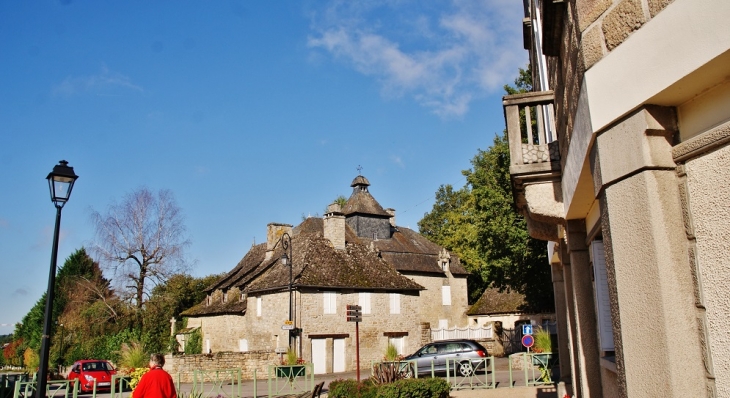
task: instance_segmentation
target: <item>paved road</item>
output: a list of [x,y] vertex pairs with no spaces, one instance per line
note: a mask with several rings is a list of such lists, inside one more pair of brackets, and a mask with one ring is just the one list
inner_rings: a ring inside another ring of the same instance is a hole
[[[495,358],[494,372],[480,373],[471,378],[452,377],[447,380],[453,385],[457,385],[458,389],[452,390],[451,397],[458,398],[488,398],[492,397],[509,398],[539,398],[556,397],[555,389],[552,385],[546,386],[526,386],[525,379],[525,372],[518,370],[509,371],[509,360],[505,358]],[[243,398],[267,397],[270,391],[273,395],[281,395],[293,392],[311,390],[313,384],[325,382],[324,395],[326,396],[330,382],[341,379],[357,379],[356,371],[322,375],[316,375],[313,382],[310,377],[305,381],[296,381],[294,385],[290,385],[286,379],[278,379],[270,386],[267,379],[249,380],[242,381],[240,386],[234,392],[234,386],[226,382],[217,384],[209,383],[199,386],[195,386],[191,383],[183,383],[179,389],[179,398],[190,398],[194,387],[198,390],[203,390],[202,398],[222,396],[221,398],[236,396]],[[97,398],[129,398],[129,392],[126,391],[113,397],[108,393],[97,393]],[[492,373],[494,377],[495,389],[485,389],[483,384],[492,382]],[[368,370],[363,369],[360,376],[362,380],[367,379],[370,375]],[[64,398],[64,391],[60,390],[54,395],[59,398]],[[532,372],[527,373],[528,380],[534,378]],[[82,396],[92,398],[92,394],[86,394]]]

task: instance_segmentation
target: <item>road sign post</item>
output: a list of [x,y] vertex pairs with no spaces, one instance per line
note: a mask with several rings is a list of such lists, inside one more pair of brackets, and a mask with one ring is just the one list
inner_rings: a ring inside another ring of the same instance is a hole
[[530,348],[531,347],[534,345],[534,338],[532,335],[528,334],[522,337],[522,345],[528,349],[528,353]]
[[347,322],[355,322],[356,326],[356,346],[357,378],[358,384],[360,381],[360,364],[359,341],[359,324],[362,320],[362,315],[361,311],[362,309],[360,305],[347,305]]

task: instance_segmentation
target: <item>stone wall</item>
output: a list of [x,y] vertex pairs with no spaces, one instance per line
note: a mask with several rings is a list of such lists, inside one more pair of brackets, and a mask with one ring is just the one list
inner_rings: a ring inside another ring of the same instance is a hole
[[266,377],[268,370],[268,366],[277,364],[279,360],[279,356],[272,351],[252,351],[248,352],[221,352],[210,354],[186,355],[166,356],[165,368],[173,377],[177,381],[185,383],[192,383],[195,370],[200,370],[210,372],[215,371],[237,369],[241,369],[241,378],[245,380],[249,380],[254,378],[254,370],[259,378]]
[[566,12],[563,17],[562,44],[559,57],[548,57],[548,77],[550,86],[555,92],[556,125],[561,152],[561,159],[566,160],[581,88],[585,72],[624,42],[635,32],[670,4],[674,0],[575,0],[567,2]]
[[[468,308],[468,295],[466,283],[466,278],[454,278],[449,271],[446,277],[440,277],[417,275],[407,275],[410,279],[427,289],[420,292],[419,304],[420,321],[427,322],[434,328],[439,327],[439,320],[447,320],[449,327],[463,327],[467,326],[467,319],[466,312]],[[442,305],[442,288],[445,284],[451,287],[451,305]]]
[[[421,344],[421,331],[419,327],[419,296],[400,294],[400,314],[390,314],[390,293],[380,292],[372,292],[371,297],[371,314],[363,314],[359,327],[361,365],[381,360],[385,352],[390,336],[402,336],[404,340],[404,351],[408,353],[414,352]],[[356,370],[356,354],[355,323],[346,321],[346,305],[359,305],[359,293],[336,293],[336,314],[323,314],[323,293],[303,293],[301,305],[303,314],[298,324],[303,329],[302,356],[307,362],[312,362],[312,339],[327,339],[328,362],[327,367],[329,372],[333,338],[345,338],[345,370]]]

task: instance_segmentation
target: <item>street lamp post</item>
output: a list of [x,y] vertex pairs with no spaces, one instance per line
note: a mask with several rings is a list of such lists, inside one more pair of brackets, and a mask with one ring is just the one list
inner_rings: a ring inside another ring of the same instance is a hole
[[[293,320],[293,303],[292,294],[293,272],[293,261],[291,240],[291,236],[286,232],[281,236],[282,247],[284,251],[281,258],[281,261],[284,266],[289,266],[289,283],[288,287],[289,297],[289,319],[290,325]],[[292,350],[293,344],[293,335],[292,330],[289,330],[289,350]]]
[[43,333],[41,337],[41,345],[40,362],[37,383],[36,398],[44,398],[46,394],[50,345],[50,340],[56,269],[61,213],[62,208],[68,200],[75,182],[78,177],[74,172],[72,167],[69,167],[67,161],[61,160],[58,165],[54,166],[53,171],[46,176],[49,184],[51,199],[56,208],[56,216],[53,243],[51,260],[48,284]]

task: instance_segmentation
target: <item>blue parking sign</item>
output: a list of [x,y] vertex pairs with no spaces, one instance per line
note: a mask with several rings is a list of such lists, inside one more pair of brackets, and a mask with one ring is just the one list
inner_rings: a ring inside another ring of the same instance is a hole
[[532,335],[533,333],[533,328],[531,324],[523,324],[522,327],[522,334],[525,335]]

